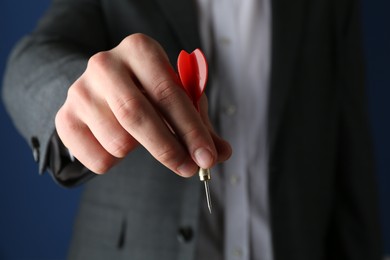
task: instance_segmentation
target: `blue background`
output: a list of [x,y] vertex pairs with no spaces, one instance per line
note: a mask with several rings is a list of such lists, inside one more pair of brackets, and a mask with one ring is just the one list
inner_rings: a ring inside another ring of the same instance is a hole
[[[30,260],[35,259],[46,260],[65,259],[71,233],[73,220],[77,209],[79,197],[81,192],[80,188],[68,190],[55,185],[47,174],[40,178],[37,174],[38,168],[32,158],[31,152],[24,140],[18,135],[5,111],[2,103],[0,103],[0,134],[1,154],[0,158],[2,179],[0,191],[0,260]],[[377,173],[380,192],[385,251],[390,255],[390,208],[389,204],[390,192],[390,63],[390,0],[362,0],[363,6],[363,19],[364,39],[368,77],[367,81],[372,130],[374,139]],[[28,0],[0,0],[0,80],[3,75],[7,56],[11,48],[20,37],[32,30],[37,20],[42,14],[49,4],[49,0],[32,1]]]

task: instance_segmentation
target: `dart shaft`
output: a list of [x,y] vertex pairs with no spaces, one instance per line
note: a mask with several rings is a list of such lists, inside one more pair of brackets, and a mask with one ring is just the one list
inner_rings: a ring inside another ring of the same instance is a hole
[[212,213],[212,206],[210,194],[209,185],[209,181],[204,181],[205,190],[207,203],[210,214]]
[[200,180],[204,183],[205,190],[207,203],[210,214],[211,214],[212,210],[211,198],[210,196],[209,181],[211,178],[210,170],[208,169],[206,169],[200,168],[198,173],[199,175]]

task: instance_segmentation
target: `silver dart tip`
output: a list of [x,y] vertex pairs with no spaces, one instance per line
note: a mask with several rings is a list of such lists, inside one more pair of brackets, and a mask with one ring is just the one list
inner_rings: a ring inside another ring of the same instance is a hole
[[209,184],[209,180],[211,180],[211,178],[210,169],[199,168],[198,174],[201,181],[204,183],[206,196],[208,208],[211,215],[212,212],[212,207],[210,195]]
[[211,199],[210,195],[209,186],[208,180],[205,180],[204,183],[206,196],[208,208],[211,215],[212,213],[212,206]]

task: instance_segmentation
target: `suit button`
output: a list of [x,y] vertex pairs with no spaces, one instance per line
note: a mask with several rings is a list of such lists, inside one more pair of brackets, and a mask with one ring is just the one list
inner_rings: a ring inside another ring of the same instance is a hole
[[179,242],[183,243],[187,243],[191,241],[192,239],[194,234],[193,229],[189,226],[183,226],[185,227],[180,227],[178,230],[177,239],[178,237]]
[[37,137],[32,137],[31,140],[31,144],[32,148],[33,156],[35,162],[39,163],[40,157],[40,146],[39,141]]

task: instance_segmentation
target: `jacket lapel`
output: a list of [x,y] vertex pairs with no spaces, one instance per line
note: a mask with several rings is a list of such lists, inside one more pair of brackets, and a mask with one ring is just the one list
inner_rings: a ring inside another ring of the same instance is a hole
[[275,142],[280,130],[280,125],[284,110],[287,97],[294,79],[295,69],[297,69],[296,63],[298,59],[302,45],[301,42],[303,36],[305,5],[305,0],[292,1],[288,0],[274,0],[272,3],[272,56],[270,90],[268,129],[270,153],[271,157],[275,148]]
[[177,33],[178,39],[184,47],[188,52],[192,52],[196,48],[200,47],[200,39],[198,27],[198,22],[195,1],[175,0],[154,0],[158,3],[165,14],[172,27],[174,32]]
[[285,207],[280,201],[280,196],[286,196],[285,190],[280,190],[279,185],[287,180],[280,180],[279,163],[279,156],[277,141],[279,136],[284,134],[281,129],[284,112],[288,109],[286,105],[289,93],[293,90],[294,78],[299,69],[299,58],[303,47],[302,40],[304,36],[305,14],[306,7],[308,1],[302,0],[293,1],[287,0],[274,0],[272,3],[272,27],[272,58],[271,73],[268,128],[269,138],[269,151],[270,155],[269,170],[269,199],[270,203],[273,247],[275,254],[275,259],[282,259],[287,256],[284,249],[289,247],[285,243],[283,226],[281,222],[285,216]]

